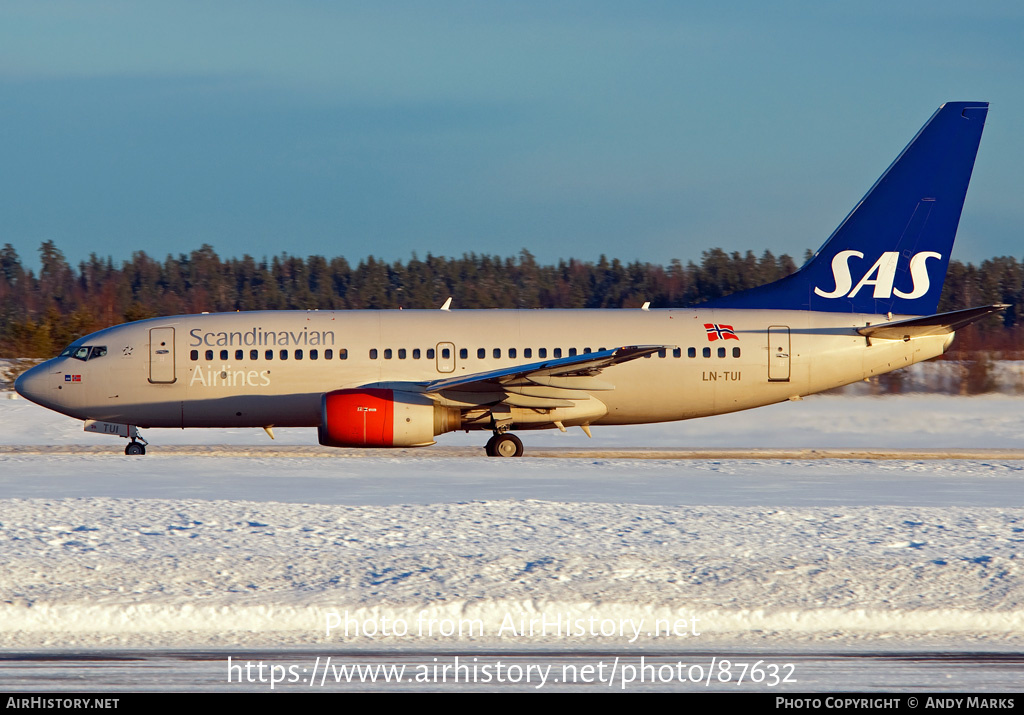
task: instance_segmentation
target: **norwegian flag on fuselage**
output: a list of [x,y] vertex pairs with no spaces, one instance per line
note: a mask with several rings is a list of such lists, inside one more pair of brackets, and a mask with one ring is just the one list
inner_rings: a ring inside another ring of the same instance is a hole
[[703,324],[706,329],[709,342],[713,342],[720,339],[725,340],[732,339],[739,340],[732,326],[723,324]]

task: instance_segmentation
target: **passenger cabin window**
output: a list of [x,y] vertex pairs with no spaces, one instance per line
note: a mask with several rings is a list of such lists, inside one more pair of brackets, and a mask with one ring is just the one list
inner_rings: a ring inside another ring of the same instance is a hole
[[529,359],[533,358],[532,357],[532,348],[524,348],[524,358]]
[[220,350],[220,360],[225,361],[229,359],[229,351],[225,349]]
[[258,350],[254,349],[250,351],[250,360],[258,360],[259,354]]
[[734,347],[732,350],[732,354],[733,358],[739,358],[741,354],[741,351],[739,347]]
[[428,348],[427,351],[426,355],[427,359],[431,360],[435,359],[435,355],[436,353],[434,348]]
[[478,348],[477,353],[477,358],[480,359],[484,359],[486,356],[486,350],[483,348]]
[[687,351],[687,354],[689,358],[695,358],[696,356],[696,348],[694,347],[689,347]]
[[348,352],[347,349],[339,349],[339,359],[343,360],[347,360],[348,356]]
[[240,349],[239,349],[235,351],[235,360],[242,360],[244,356],[244,351]]
[[722,358],[726,357],[726,348],[722,347],[719,347],[717,351],[718,357]]
[[446,347],[441,349],[441,353],[442,359],[447,360],[451,359],[451,349]]
[[681,348],[677,348],[679,347],[673,349],[673,357],[676,358],[680,358],[682,354]]
[[702,353],[704,358],[710,358],[711,356],[711,348],[709,347],[704,347]]
[[309,353],[309,358],[312,360],[317,360],[319,357],[319,353],[317,349],[311,349]]
[[266,350],[265,353],[265,359],[268,360],[272,360],[274,355],[273,350]]
[[509,358],[515,359],[517,356],[517,352],[516,348],[509,348],[508,350],[508,354]]
[[500,359],[501,355],[501,349],[499,348],[494,348],[493,351],[493,358],[498,359]]
[[369,358],[372,360],[377,360],[378,358],[378,350],[376,349],[370,349],[369,354]]
[[416,348],[412,350],[412,358],[416,360],[422,359],[421,358],[421,349],[417,348]]
[[542,359],[546,358],[547,356],[547,348],[538,348],[538,357]]
[[288,358],[288,350],[284,349],[283,349],[279,351],[279,356],[281,360],[287,360]]
[[303,359],[304,354],[302,349],[296,349],[294,352],[294,359],[299,360]]
[[462,348],[459,352],[459,357],[462,359],[467,359],[468,357],[468,349],[464,348]]
[[329,360],[333,359],[333,349],[325,349],[324,354],[324,356],[325,360]]
[[190,359],[193,361],[198,361],[199,357],[199,352],[196,350],[191,350],[190,353]]
[[553,353],[553,357],[556,358],[561,358],[562,356],[562,350],[559,346],[559,348],[554,348]]
[[206,350],[205,353],[205,357],[207,361],[212,361],[214,358],[214,351],[212,350]]

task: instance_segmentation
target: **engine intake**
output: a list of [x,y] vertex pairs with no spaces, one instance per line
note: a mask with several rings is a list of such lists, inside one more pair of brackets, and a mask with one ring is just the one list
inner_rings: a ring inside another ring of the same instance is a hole
[[434,444],[434,436],[461,428],[461,412],[456,408],[442,407],[422,394],[377,388],[335,390],[322,396],[321,423],[318,429],[319,444],[327,446],[342,447],[403,447],[426,446]]

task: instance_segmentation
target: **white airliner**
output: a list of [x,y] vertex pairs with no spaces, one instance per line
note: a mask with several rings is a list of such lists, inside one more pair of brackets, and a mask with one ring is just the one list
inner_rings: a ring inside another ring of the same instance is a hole
[[449,310],[353,311],[275,311],[190,315],[140,321],[109,328],[76,340],[62,354],[27,371],[15,382],[18,393],[41,405],[85,421],[85,430],[130,437],[125,454],[144,454],[147,442],[138,436],[138,427],[264,427],[318,427],[320,444],[342,447],[406,447],[432,445],[437,435],[456,430],[492,431],[485,451],[492,456],[521,456],[524,446],[511,430],[581,427],[659,422],[721,414],[793,399],[884,373],[940,355],[950,346],[955,330],[1006,306],[989,306],[935,315],[987,111],[987,102],[950,102],[941,107],[803,269],[779,281],[690,309],[634,310]]

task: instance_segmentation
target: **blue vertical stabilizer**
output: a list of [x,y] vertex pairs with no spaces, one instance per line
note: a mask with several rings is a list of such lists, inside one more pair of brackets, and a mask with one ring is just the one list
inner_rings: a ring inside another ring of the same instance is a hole
[[926,315],[935,314],[988,109],[987,102],[950,102],[943,104],[807,264],[797,272],[777,282],[715,300],[701,307],[756,309],[782,309],[879,314]]

